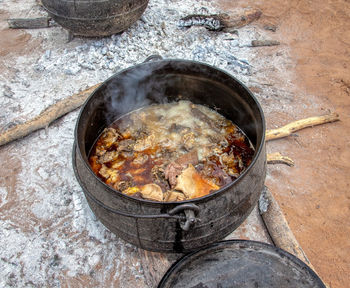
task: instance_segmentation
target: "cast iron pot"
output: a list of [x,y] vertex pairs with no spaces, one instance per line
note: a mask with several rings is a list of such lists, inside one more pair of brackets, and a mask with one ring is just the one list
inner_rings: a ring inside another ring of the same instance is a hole
[[[256,204],[263,188],[266,173],[265,124],[263,112],[257,100],[245,86],[229,74],[212,66],[197,62],[182,60],[159,60],[140,64],[122,71],[111,77],[92,93],[83,106],[77,121],[75,132],[75,144],[73,150],[73,165],[77,179],[82,187],[90,207],[100,221],[111,231],[126,241],[147,250],[166,252],[185,252],[200,248],[223,238],[237,228],[248,216]],[[88,155],[94,143],[104,128],[110,125],[113,121],[131,111],[149,104],[171,102],[184,99],[216,109],[223,115],[239,126],[250,139],[255,148],[255,154],[251,164],[238,179],[209,195],[188,201],[164,203],[133,198],[113,189],[101,181],[92,171],[88,162]]]
[[43,5],[50,15],[56,22],[76,35],[86,36],[90,37],[95,36],[108,36],[125,30],[140,18],[148,4],[149,0],[88,0],[42,0]]

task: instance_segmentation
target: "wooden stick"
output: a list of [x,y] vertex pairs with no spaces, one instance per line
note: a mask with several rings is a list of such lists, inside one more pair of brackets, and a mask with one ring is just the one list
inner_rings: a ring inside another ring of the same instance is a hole
[[8,24],[9,28],[16,29],[32,29],[45,28],[49,27],[49,21],[52,19],[49,17],[41,17],[37,18],[17,18],[7,19]]
[[251,42],[251,47],[256,47],[269,46],[273,46],[280,45],[280,42],[276,40],[254,40],[252,41]]
[[242,27],[247,25],[257,20],[261,17],[262,13],[261,10],[254,8],[244,8],[242,9],[235,9],[234,11],[230,11],[226,13],[220,14],[221,21],[223,25],[226,29],[233,29]]
[[239,28],[249,24],[254,21],[259,19],[262,14],[260,10],[256,9],[246,8],[247,9],[235,10],[234,12],[230,12],[224,13],[207,15],[203,14],[191,14],[184,17],[179,20],[178,26],[183,27],[202,26],[212,31],[220,31],[224,29],[228,32],[233,29]]
[[296,239],[293,233],[290,228],[286,219],[277,202],[274,197],[267,188],[264,191],[264,197],[268,202],[268,206],[267,211],[261,211],[262,218],[270,235],[272,240],[276,246],[294,255],[304,262],[316,273],[315,269],[310,262],[302,248]]
[[25,136],[35,131],[47,127],[51,123],[62,116],[72,111],[81,106],[88,97],[100,84],[97,84],[87,89],[77,93],[50,106],[39,114],[37,117],[22,124],[19,124],[12,128],[11,128],[0,135],[0,146]]
[[294,166],[294,161],[290,158],[286,156],[281,155],[279,152],[274,152],[276,153],[267,154],[267,164],[285,164],[289,166]]
[[262,213],[262,217],[272,239],[275,245],[288,252],[296,256],[303,261],[309,265],[311,264],[303,250],[296,239],[288,224],[286,219],[279,206],[277,202],[273,196],[266,187],[265,191],[265,196],[268,203],[268,208],[266,212]]
[[320,116],[312,117],[296,121],[295,121],[280,128],[269,130],[266,131],[266,136],[265,140],[268,141],[281,138],[288,136],[297,131],[308,127],[312,127],[318,125],[332,122],[339,121],[339,115],[336,113],[332,113],[322,116]]

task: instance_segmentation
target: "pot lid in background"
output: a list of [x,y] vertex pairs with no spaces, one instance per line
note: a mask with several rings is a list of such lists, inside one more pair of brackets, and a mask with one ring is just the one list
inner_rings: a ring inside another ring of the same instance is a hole
[[238,287],[242,288],[247,287],[251,288],[258,287],[310,288],[325,287],[319,277],[302,261],[287,252],[269,244],[259,242],[244,240],[230,240],[216,243],[208,247],[186,255],[181,258],[171,266],[159,284],[157,288],[176,288],[180,287],[197,288],[217,288]]

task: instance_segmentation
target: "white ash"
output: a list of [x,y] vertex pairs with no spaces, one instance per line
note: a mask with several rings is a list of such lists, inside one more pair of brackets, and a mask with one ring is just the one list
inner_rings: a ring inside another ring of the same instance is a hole
[[[51,126],[45,139],[37,139],[40,132],[35,133],[26,140],[26,146],[19,142],[5,148],[9,153],[9,157],[21,155],[23,165],[30,163],[28,168],[24,167],[18,176],[16,191],[18,204],[6,210],[6,214],[13,214],[17,217],[28,217],[35,220],[31,225],[31,231],[22,230],[30,220],[22,219],[23,227],[15,227],[11,217],[0,223],[0,242],[1,260],[3,268],[0,272],[0,287],[12,286],[23,287],[30,285],[41,286],[60,287],[59,276],[64,272],[71,277],[93,273],[99,260],[103,261],[105,265],[113,265],[117,260],[126,274],[132,273],[138,277],[142,275],[141,267],[128,267],[127,260],[121,247],[137,257],[137,249],[131,245],[127,245],[121,240],[106,230],[89,209],[80,187],[74,177],[71,165],[71,153],[73,142],[73,130],[77,112],[73,112],[67,116],[56,125]],[[0,190],[2,209],[7,203],[8,191]],[[1,213],[2,218],[6,217]]]
[[269,203],[269,199],[268,201],[266,194],[266,190],[269,189],[265,186],[260,196],[258,204],[260,214],[262,214],[268,211]]
[[[250,44],[251,40],[260,38],[267,32],[252,25],[239,29],[239,35],[222,32],[218,33],[209,31],[203,27],[179,28],[178,23],[179,19],[189,14],[201,12],[203,7],[208,7],[208,14],[215,14],[219,12],[209,5],[208,1],[173,1],[155,0],[150,2],[142,18],[123,33],[100,39],[91,39],[77,38],[67,45],[64,40],[65,31],[59,27],[45,29],[39,33],[37,30],[30,30],[34,37],[44,37],[52,41],[44,41],[42,45],[43,51],[34,52],[31,57],[25,56],[17,57],[16,62],[11,68],[16,70],[16,75],[12,79],[2,78],[3,85],[0,85],[0,95],[8,95],[0,105],[0,109],[4,111],[0,119],[0,127],[6,125],[10,122],[22,122],[36,115],[47,106],[84,88],[105,80],[115,72],[141,62],[151,54],[159,54],[166,58],[176,58],[187,59],[205,62],[230,72],[240,80],[249,85],[252,79],[262,76],[270,69],[279,69],[278,64],[288,63],[288,57],[277,57],[271,62],[259,58],[255,49],[244,47]],[[28,97],[28,94],[36,97]]]
[[[210,32],[203,27],[178,28],[179,19],[189,14],[201,14],[203,6],[208,8],[208,15],[220,12],[207,1],[151,0],[142,18],[125,32],[101,39],[76,38],[66,44],[66,33],[60,26],[48,29],[28,30],[33,38],[44,40],[39,48],[26,55],[7,60],[6,65],[15,73],[13,78],[0,74],[0,129],[5,130],[17,123],[23,122],[39,114],[44,108],[89,86],[105,80],[115,72],[141,62],[151,54],[159,54],[166,58],[178,58],[202,61],[227,71],[249,86],[262,88],[257,95],[267,114],[271,111],[283,111],[295,115],[303,111],[293,111],[293,94],[274,85],[273,72],[286,79],[285,86],[290,87],[294,84],[287,51],[282,45],[278,47],[280,55],[272,54],[266,57],[259,57],[258,50],[247,47],[254,39],[264,38],[266,32],[253,24],[239,29],[238,34]],[[15,189],[3,184],[4,178],[1,173],[0,202],[0,264],[0,287],[15,287],[61,287],[60,277],[78,277],[84,275],[103,284],[108,278],[127,283],[133,276],[138,282],[132,282],[129,287],[147,287],[139,261],[138,249],[124,242],[104,228],[89,209],[83,193],[74,176],[71,164],[71,153],[73,142],[73,133],[78,112],[76,111],[57,121],[48,128],[34,133],[24,139],[0,148],[0,158],[7,168],[12,163],[20,163],[20,172],[16,177]],[[34,0],[19,2],[12,0],[0,3],[12,18],[44,14]],[[253,236],[258,234],[255,230],[246,233]],[[99,262],[103,263],[103,270],[97,266]],[[310,97],[306,105],[314,100]],[[129,264],[130,259],[136,260]]]

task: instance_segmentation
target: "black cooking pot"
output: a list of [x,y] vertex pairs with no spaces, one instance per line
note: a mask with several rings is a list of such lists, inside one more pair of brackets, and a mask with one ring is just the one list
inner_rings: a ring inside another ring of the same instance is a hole
[[[147,250],[167,252],[186,252],[220,240],[237,228],[248,216],[256,204],[263,188],[266,172],[265,125],[263,112],[257,100],[245,86],[229,74],[212,66],[198,62],[182,60],[159,60],[136,65],[120,72],[110,78],[94,91],[82,108],[76,124],[75,143],[73,150],[73,165],[77,179],[82,187],[90,207],[100,221],[111,231],[126,241]],[[146,105],[176,101],[181,99],[208,106],[218,110],[220,114],[231,120],[243,130],[255,148],[255,154],[249,167],[234,181],[211,194],[200,198],[179,202],[168,202],[164,203],[133,198],[113,189],[101,181],[93,172],[88,163],[88,155],[94,143],[104,128],[123,115]]]
[[149,0],[92,0],[88,1],[84,0],[41,0],[42,4],[49,14],[56,22],[76,35],[92,37],[97,36],[108,36],[125,30],[140,18],[148,4]]

